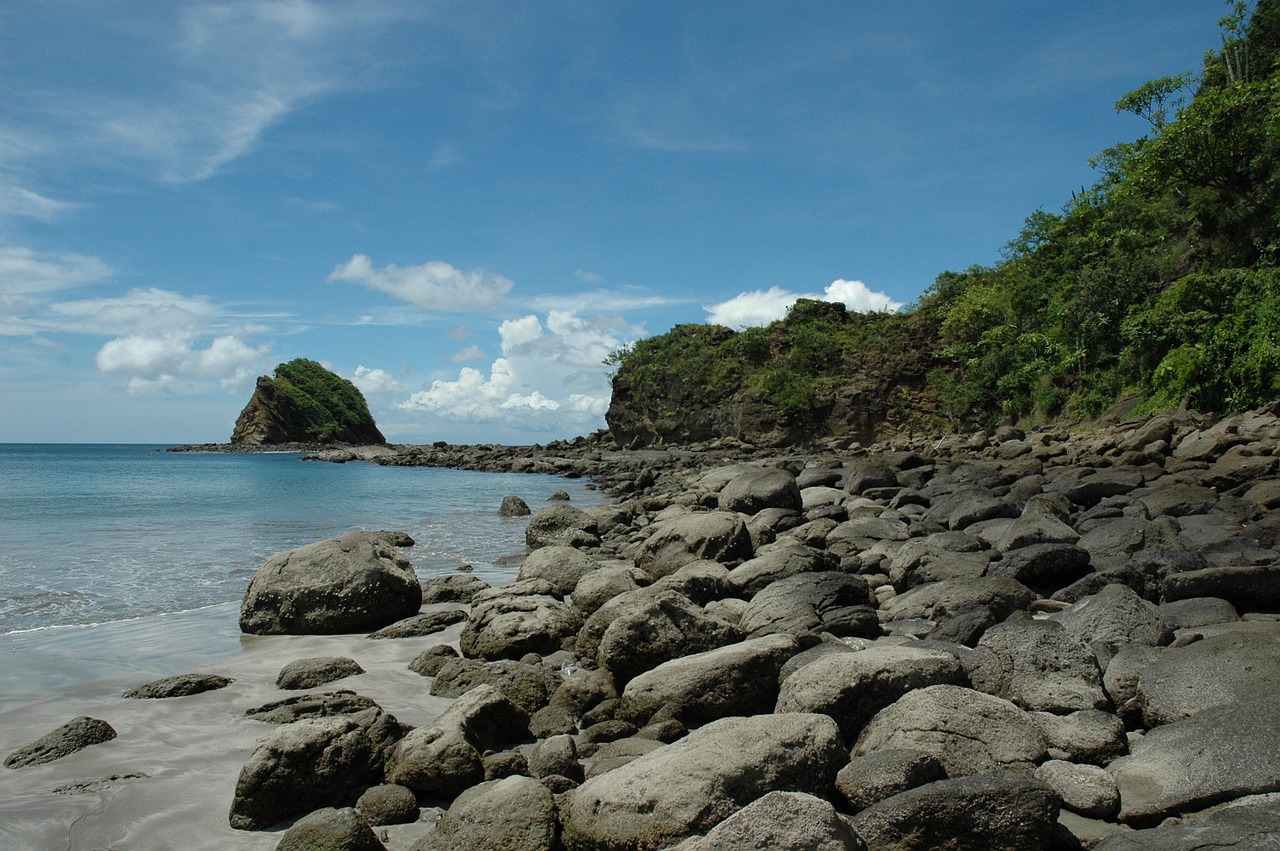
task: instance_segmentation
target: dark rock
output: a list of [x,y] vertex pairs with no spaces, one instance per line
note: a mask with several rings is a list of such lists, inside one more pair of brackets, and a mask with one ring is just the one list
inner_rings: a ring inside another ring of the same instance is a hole
[[707,724],[674,744],[663,746],[620,767],[592,777],[573,792],[562,812],[564,845],[570,851],[643,848],[656,850],[686,837],[701,835],[746,805],[773,791],[794,791],[825,796],[846,756],[835,723],[822,715],[778,714],[729,718]]
[[1004,698],[1026,709],[1063,713],[1081,710],[1109,708],[1109,700],[1102,687],[1102,677],[1096,657],[1087,645],[1071,634],[1058,622],[1047,620],[1024,620],[996,625],[984,633],[974,652],[965,656],[965,668],[975,689]]
[[484,780],[490,781],[512,776],[529,776],[529,768],[527,759],[523,753],[512,750],[486,755],[483,760]]
[[466,620],[469,615],[465,609],[457,608],[432,611],[405,619],[378,630],[368,636],[372,639],[395,639],[419,637],[433,634],[439,632],[456,623]]
[[743,808],[710,830],[705,837],[690,839],[674,847],[671,851],[866,851],[867,846],[840,816],[828,801],[802,792],[787,792],[775,791],[767,794]]
[[888,571],[889,579],[896,589],[903,590],[926,583],[949,579],[978,578],[986,573],[993,554],[983,551],[984,544],[974,536],[958,531],[940,533],[907,540],[890,561]]
[[529,777],[512,776],[473,788],[457,798],[437,824],[435,830],[425,836],[412,847],[412,851],[453,851],[458,848],[473,851],[545,851],[556,847],[557,817],[553,794],[546,786]]
[[875,637],[881,633],[879,620],[870,604],[871,598],[866,582],[862,577],[835,571],[826,571],[818,573],[801,573],[772,583],[754,596],[743,612],[739,626],[750,638],[779,633],[795,635],[824,632],[839,636]]
[[903,792],[865,809],[852,818],[851,825],[872,849],[887,851],[967,851],[972,848],[987,851],[1023,851],[1048,848],[1055,833],[1059,810],[1059,800],[1051,790],[1034,779],[1007,775],[988,775],[942,780]]
[[360,813],[350,807],[339,809],[328,807],[309,813],[285,831],[275,851],[326,851],[330,849],[341,849],[345,851],[386,851],[369,824]]
[[1060,715],[1044,712],[1029,712],[1030,718],[1044,736],[1048,746],[1048,753],[1052,758],[1103,766],[1127,752],[1127,742],[1125,726],[1115,714],[1098,710],[1083,710],[1065,715]]
[[995,496],[985,488],[977,486],[963,486],[932,500],[926,518],[953,530],[962,529],[980,521],[1003,517],[1015,517],[1018,513],[1017,505]]
[[1122,644],[1136,643],[1152,646],[1167,644],[1172,638],[1172,624],[1155,605],[1141,598],[1131,589],[1122,585],[1111,584],[1104,587],[1096,594],[1083,598],[1066,610],[1049,615],[1048,619],[1062,624],[1071,635],[1088,644],[1103,658],[1110,658]]
[[733,643],[742,639],[742,634],[736,626],[709,615],[682,595],[671,591],[661,591],[653,595],[637,599],[637,604],[611,621],[601,637],[595,656],[601,669],[609,675],[616,686],[621,687],[637,675],[671,659]]
[[418,820],[420,813],[415,794],[406,787],[393,784],[380,784],[367,789],[358,799],[355,806],[356,811],[367,820],[371,826],[410,823]]
[[423,605],[439,603],[457,603],[470,604],[475,594],[490,589],[490,585],[477,577],[461,574],[452,574],[446,576],[433,578],[422,584],[422,601]]
[[480,684],[488,684],[497,688],[518,707],[527,714],[532,714],[548,704],[551,697],[562,683],[559,673],[541,664],[531,664],[510,660],[487,662],[465,659],[445,660],[435,675],[431,688],[431,695],[446,697],[459,697]]
[[1160,604],[1160,611],[1178,628],[1191,628],[1213,624],[1220,624],[1234,622],[1240,619],[1236,608],[1227,600],[1216,597],[1190,597]]
[[264,830],[286,818],[322,807],[351,804],[363,788],[380,783],[387,751],[406,731],[393,717],[373,708],[353,715],[311,718],[280,726],[258,740],[237,781],[229,819],[232,828],[244,830]]
[[577,782],[581,782],[583,778],[583,770],[578,761],[577,747],[574,737],[569,735],[557,735],[538,742],[533,748],[528,757],[529,773],[535,778],[541,779],[553,775],[563,776]]
[[991,610],[995,619],[1002,620],[1014,612],[1025,610],[1037,596],[1030,589],[1015,580],[1005,577],[983,578],[972,580],[948,580],[919,586],[895,597],[881,607],[889,621],[922,618],[938,623],[944,622],[958,612],[977,606],[984,606]]
[[574,547],[594,547],[600,544],[597,522],[591,515],[584,511],[568,504],[556,503],[543,508],[533,515],[526,530],[525,538],[527,547],[531,550],[554,545],[562,545]]
[[1077,545],[1045,543],[1033,545],[1009,551],[998,561],[990,563],[986,570],[985,576],[1012,578],[1040,594],[1047,596],[1090,573],[1090,553]]
[[240,610],[241,631],[256,634],[333,634],[371,631],[416,614],[421,605],[422,591],[409,561],[388,541],[387,532],[350,532],[340,537],[307,545],[269,558],[250,583]]
[[772,711],[777,698],[779,671],[788,658],[799,650],[799,644],[792,636],[776,635],[741,642],[699,653],[695,653],[670,660],[630,680],[623,691],[619,715],[624,719],[643,724],[660,710],[663,717],[674,718],[689,726],[698,726],[726,716],[763,714]]
[[529,516],[532,512],[527,502],[518,496],[514,495],[507,495],[503,500],[499,508],[498,515],[504,517],[514,517]]
[[1280,611],[1280,564],[1213,567],[1170,574],[1165,577],[1162,587],[1164,601],[1175,601],[1198,597],[1220,597],[1242,611]]
[[959,777],[1011,768],[1030,769],[1047,755],[1045,738],[1030,716],[1009,701],[955,685],[935,685],[910,692],[878,713],[864,728],[857,742],[854,755],[861,756],[883,749],[921,750],[933,754],[943,763],[949,777]]
[[1167,824],[1147,830],[1135,831],[1105,839],[1095,846],[1095,851],[1207,851],[1211,849],[1237,849],[1241,851],[1267,851],[1280,847],[1280,797],[1274,794],[1247,797],[1229,804],[1201,820]]
[[767,508],[776,508],[800,510],[802,506],[800,490],[793,475],[786,470],[777,468],[744,471],[729,481],[719,494],[719,508],[752,516]]
[[348,690],[341,690],[333,692],[307,694],[269,703],[259,707],[246,710],[246,716],[268,723],[277,724],[286,724],[305,719],[357,714],[371,708],[380,709],[379,705],[371,699]]
[[1171,647],[1143,669],[1138,677],[1137,692],[1146,725],[1151,727],[1187,718],[1201,712],[1211,712],[1235,704],[1267,699],[1280,702],[1280,631],[1253,632],[1241,630],[1211,636],[1183,647]]
[[441,644],[430,648],[417,655],[409,664],[408,668],[415,673],[427,677],[434,677],[445,663],[453,659],[459,658],[459,652],[449,645]]
[[815,549],[795,541],[779,541],[761,548],[755,557],[744,562],[728,573],[728,582],[735,595],[748,599],[771,583],[800,573],[838,570],[839,561],[834,554]]
[[837,774],[835,786],[850,808],[855,813],[904,791],[947,778],[945,768],[937,758],[923,751],[885,749],[854,758]]
[[233,682],[232,678],[211,674],[186,674],[160,679],[129,690],[123,693],[124,698],[159,699],[187,696],[224,688]]
[[722,511],[691,513],[655,523],[636,555],[636,566],[656,577],[662,577],[693,561],[707,559],[727,565],[736,564],[752,555],[753,545],[745,524],[738,514]]
[[963,668],[954,655],[937,650],[918,649],[910,646],[882,645],[873,644],[865,650],[827,655],[796,671],[782,684],[776,706],[776,712],[809,712],[826,714],[835,719],[844,737],[852,742],[875,714],[910,691],[939,683],[961,685],[966,683]]
[[40,765],[51,762],[90,746],[117,738],[117,732],[105,721],[84,716],[75,718],[37,740],[10,753],[3,762],[6,768],[14,769]]

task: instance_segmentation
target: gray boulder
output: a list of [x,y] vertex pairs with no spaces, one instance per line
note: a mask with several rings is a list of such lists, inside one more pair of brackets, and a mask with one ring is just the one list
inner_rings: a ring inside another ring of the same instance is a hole
[[746,805],[773,791],[795,791],[824,796],[847,757],[834,721],[824,715],[776,714],[721,719],[694,731],[685,738],[590,779],[572,793],[562,810],[564,846],[570,851],[658,850],[687,837],[703,835]]
[[526,546],[531,550],[554,545],[589,548],[600,545],[597,520],[585,511],[564,503],[556,503],[541,509],[532,516],[525,534]]
[[1002,774],[942,780],[903,792],[863,810],[851,819],[851,825],[870,847],[879,851],[1024,851],[1048,848],[1057,828],[1059,805],[1058,797],[1043,784],[1031,778]]
[[857,812],[907,790],[946,778],[945,768],[936,757],[921,751],[886,749],[853,758],[837,775],[835,786],[852,811]]
[[746,526],[739,514],[723,511],[689,513],[653,524],[648,537],[641,543],[635,565],[655,577],[662,577],[693,561],[707,559],[727,565],[738,563],[752,555],[753,546]]
[[1046,756],[1046,739],[1029,714],[1008,701],[967,688],[951,685],[935,685],[910,692],[878,713],[863,729],[853,753],[858,756],[889,748],[925,751],[934,755],[943,763],[950,778],[982,774],[1013,767],[1029,771]]
[[454,624],[466,620],[468,615],[465,609],[454,608],[432,611],[410,617],[373,632],[368,637],[372,639],[395,639],[421,637],[439,632]]
[[441,644],[427,649],[416,656],[408,665],[408,669],[424,677],[434,677],[447,661],[459,658],[460,654],[451,645]]
[[947,580],[919,586],[893,598],[882,607],[886,617],[891,621],[919,618],[941,623],[961,612],[980,606],[989,609],[996,621],[1002,620],[1015,611],[1025,610],[1037,596],[1030,589],[1015,580],[1005,577]]
[[1024,620],[995,625],[984,633],[973,653],[965,656],[965,668],[975,689],[1004,698],[1026,709],[1063,713],[1089,709],[1109,708],[1109,700],[1102,686],[1102,676],[1096,657],[1088,646],[1072,635],[1058,622],[1045,620]]
[[874,637],[881,633],[879,619],[870,604],[871,598],[867,583],[862,577],[837,571],[826,571],[817,573],[801,573],[772,583],[754,596],[743,611],[739,626],[750,638],[779,633],[796,635],[825,632],[838,636]]
[[184,674],[165,678],[147,683],[124,692],[122,697],[140,699],[161,699],[187,696],[224,688],[234,682],[231,678],[214,674]]
[[386,781],[409,787],[420,796],[451,798],[484,779],[483,754],[524,738],[528,735],[528,717],[494,686],[480,685],[461,697],[433,723],[410,732],[397,743],[387,759]]
[[469,657],[493,660],[505,658],[517,659],[530,652],[545,655],[564,648],[570,644],[583,623],[582,614],[577,608],[548,594],[499,593],[485,592],[478,596],[459,638],[459,645],[463,654]]
[[728,583],[736,595],[747,599],[774,582],[800,573],[830,571],[839,569],[839,560],[832,554],[805,545],[797,541],[780,541],[761,548],[755,557],[747,560],[728,573]]
[[571,599],[572,603],[587,615],[591,615],[607,602],[620,595],[652,584],[653,578],[639,568],[613,565],[607,565],[584,575],[573,589]]
[[498,511],[499,516],[504,517],[517,517],[528,516],[532,513],[530,508],[526,501],[517,495],[509,495],[503,498]]
[[1114,778],[1103,768],[1091,765],[1082,765],[1060,760],[1050,760],[1039,766],[1035,773],[1035,777],[1055,792],[1061,800],[1064,807],[1087,817],[1105,819],[1113,817],[1119,808],[1119,792]]
[[634,677],[667,661],[685,655],[715,648],[741,640],[742,634],[738,627],[712,616],[680,594],[672,591],[661,591],[637,600],[638,605],[612,619],[602,635],[595,655],[597,662],[618,687],[622,687]]
[[745,470],[738,474],[726,484],[719,494],[719,507],[724,510],[753,515],[767,508],[802,510],[802,497],[795,478],[789,471],[779,468]]
[[1136,690],[1146,725],[1152,727],[1190,717],[1195,714],[1242,702],[1270,699],[1280,703],[1280,630],[1253,631],[1241,629],[1210,636],[1185,646],[1168,648],[1153,662],[1142,669],[1138,677]]
[[322,807],[350,805],[364,788],[381,782],[387,752],[406,729],[393,717],[374,707],[352,715],[310,718],[281,726],[259,739],[238,777],[229,816],[231,827],[243,830],[264,830],[289,817]]
[[949,579],[973,579],[983,575],[991,559],[991,553],[984,550],[984,545],[978,538],[964,532],[944,532],[907,540],[892,558],[888,568],[889,581],[901,591],[921,584]]
[[1239,851],[1268,851],[1280,847],[1280,795],[1270,794],[1249,797],[1230,803],[1201,820],[1170,824],[1145,830],[1140,830],[1105,839],[1095,846],[1095,851],[1207,851],[1211,849],[1235,849]]
[[1047,619],[1059,623],[1072,635],[1092,647],[1101,658],[1110,658],[1123,644],[1136,643],[1151,646],[1162,646],[1172,640],[1172,625],[1155,604],[1148,602],[1127,586],[1116,584],[1105,585],[1098,593],[1081,599],[1065,610],[1049,615]]
[[564,681],[559,673],[542,664],[533,664],[507,659],[491,662],[466,659],[445,660],[436,673],[429,693],[442,697],[459,697],[479,685],[486,684],[494,686],[526,714],[532,714],[548,704],[551,697]]
[[276,851],[323,851],[327,849],[341,849],[345,851],[386,851],[369,824],[360,813],[350,807],[339,809],[327,807],[309,813],[286,830],[276,846]]
[[1255,565],[1229,565],[1167,574],[1162,585],[1162,600],[1176,601],[1200,597],[1214,597],[1226,600],[1242,611],[1273,611],[1280,608],[1280,565],[1273,564]]
[[521,567],[517,580],[534,579],[545,579],[555,588],[556,595],[562,598],[572,593],[579,581],[586,575],[599,568],[599,564],[594,559],[577,549],[564,545],[551,545],[534,550],[528,555]]
[[799,650],[799,643],[789,635],[776,635],[745,641],[667,661],[629,681],[621,696],[620,717],[642,725],[659,710],[664,717],[674,718],[689,726],[698,726],[726,716],[763,714],[772,710],[777,699],[779,674],[782,665]]
[[459,796],[437,823],[434,831],[412,846],[412,851],[452,851],[457,848],[472,851],[545,851],[556,847],[557,819],[553,794],[543,784],[529,777],[512,776],[480,785]]
[[1039,728],[1045,739],[1050,757],[1078,763],[1104,766],[1127,752],[1128,748],[1125,726],[1115,714],[1098,710],[1084,710],[1064,715],[1042,712],[1029,712],[1030,719]]
[[998,561],[990,563],[984,574],[991,577],[1008,577],[1016,580],[1044,596],[1048,596],[1087,575],[1091,570],[1089,552],[1078,546],[1064,543],[1054,544],[1045,543],[1032,545],[1009,551]]
[[465,574],[451,574],[446,576],[432,578],[422,584],[423,604],[446,603],[457,603],[470,604],[474,596],[481,591],[487,590],[492,586],[477,577]]
[[372,631],[416,614],[422,603],[422,591],[410,562],[393,545],[395,533],[357,531],[272,556],[264,563],[250,583],[240,609],[240,630],[253,634],[337,634]]
[[835,719],[846,739],[852,742],[876,713],[913,690],[941,683],[960,685],[966,684],[964,669],[952,653],[906,646],[874,644],[861,651],[826,655],[799,669],[782,683],[776,706],[777,712],[809,712],[826,714]]
[[85,716],[79,716],[33,742],[14,751],[7,756],[4,762],[4,767],[14,769],[39,765],[51,762],[90,746],[117,738],[117,733],[107,722]]
[[1111,763],[1108,768],[1117,781],[1121,799],[1120,819],[1135,824],[1155,824],[1166,817],[1196,810],[1231,798],[1280,790],[1280,703],[1272,696],[1265,699],[1231,704],[1150,730],[1132,745],[1130,754]]
[[384,825],[410,823],[418,820],[420,813],[415,794],[406,787],[393,784],[380,784],[366,790],[356,802],[355,809],[371,825]]
[[310,689],[346,677],[364,673],[364,669],[354,660],[347,657],[311,657],[287,663],[281,670],[276,679],[276,687],[287,690]]
[[674,847],[671,851],[865,851],[867,846],[840,816],[830,802],[806,793],[777,791],[769,793],[748,805],[713,828],[705,837],[690,839]]
[[1019,514],[1018,506],[1014,503],[993,495],[987,488],[975,485],[964,485],[933,499],[925,517],[953,530],[962,529],[980,521],[1004,517],[1015,517]]
[[287,724],[310,718],[318,718],[342,715],[354,715],[369,709],[382,709],[373,699],[348,690],[339,690],[332,692],[303,694],[246,710],[246,716],[262,722],[276,724]]

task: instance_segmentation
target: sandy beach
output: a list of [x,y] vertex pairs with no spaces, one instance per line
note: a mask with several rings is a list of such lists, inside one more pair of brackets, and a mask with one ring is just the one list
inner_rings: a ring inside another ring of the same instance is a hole
[[[429,681],[407,670],[408,661],[424,649],[443,642],[456,644],[461,624],[428,637],[374,641],[362,636],[249,636],[239,633],[236,604],[179,614],[69,630],[41,631],[0,636],[0,653],[6,661],[0,677],[0,752],[7,754],[80,714],[106,720],[119,737],[42,766],[0,770],[0,846],[9,849],[271,849],[278,843],[285,826],[266,832],[233,831],[227,819],[236,780],[256,741],[274,726],[245,717],[248,709],[298,694],[274,687],[280,668],[294,659],[317,656],[350,656],[367,672],[312,691],[348,688],[374,699],[403,722],[417,726],[435,717],[451,701],[429,695]],[[148,700],[122,698],[124,690],[161,677],[190,672],[218,673],[236,680],[225,689],[179,698]],[[405,848],[431,826],[424,822],[387,828],[389,848]]]

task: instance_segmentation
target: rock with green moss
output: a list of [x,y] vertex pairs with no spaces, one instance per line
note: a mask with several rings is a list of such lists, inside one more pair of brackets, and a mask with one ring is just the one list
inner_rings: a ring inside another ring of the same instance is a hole
[[378,429],[359,389],[351,382],[331,372],[316,362],[302,358],[278,365],[273,376],[259,376],[254,394],[238,418],[231,439],[231,444],[250,445],[276,445],[292,443],[342,443],[360,445],[386,444],[386,439]]

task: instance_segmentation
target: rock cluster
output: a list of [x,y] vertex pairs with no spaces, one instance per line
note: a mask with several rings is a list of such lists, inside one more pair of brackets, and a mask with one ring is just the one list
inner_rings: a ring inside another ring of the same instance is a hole
[[[459,642],[422,652],[405,675],[427,677],[431,694],[457,698],[435,721],[411,732],[370,700],[347,692],[293,698],[258,715],[289,722],[264,738],[237,783],[233,823],[255,829],[326,806],[319,824],[371,821],[363,790],[443,808],[443,815],[413,848],[620,849],[818,848],[823,849],[1122,849],[1273,846],[1280,829],[1280,678],[1280,417],[1268,409],[1216,419],[1183,411],[1081,433],[1016,429],[866,447],[836,444],[782,453],[726,444],[668,451],[616,452],[596,440],[551,446],[520,456],[501,448],[470,449],[471,466],[591,475],[617,498],[611,505],[582,509],[556,503],[529,518],[528,558],[516,582],[493,589],[452,579],[428,583],[424,598],[467,607]],[[459,448],[419,447],[398,452],[396,463],[433,463],[465,454]]]

